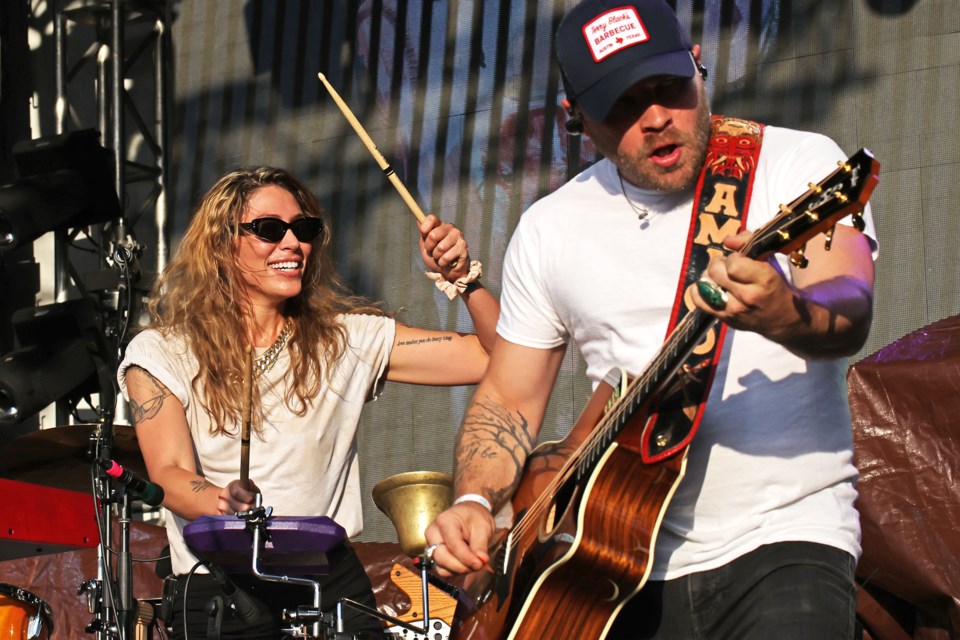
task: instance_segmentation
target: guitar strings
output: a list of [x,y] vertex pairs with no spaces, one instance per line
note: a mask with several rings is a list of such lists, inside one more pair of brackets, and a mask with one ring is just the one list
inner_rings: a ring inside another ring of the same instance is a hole
[[[552,504],[552,497],[580,466],[583,461],[593,452],[623,416],[628,406],[632,404],[642,388],[649,384],[650,372],[639,377],[627,386],[625,394],[604,417],[598,427],[591,431],[571,457],[565,462],[561,469],[536,499],[513,528],[512,535],[524,536],[532,526],[535,533],[542,513]],[[692,322],[689,313],[678,325],[669,337],[666,344],[677,341],[679,337],[688,331]],[[647,369],[647,373],[658,368],[666,361],[665,349],[661,349],[660,354]]]

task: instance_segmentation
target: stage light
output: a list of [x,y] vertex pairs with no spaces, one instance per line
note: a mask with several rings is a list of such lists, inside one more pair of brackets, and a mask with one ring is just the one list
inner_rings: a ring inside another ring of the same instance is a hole
[[[65,399],[74,399],[94,393],[113,392],[110,358],[102,332],[100,319],[93,302],[87,298],[20,310],[14,312],[12,320],[19,347],[0,358],[0,425],[17,424],[34,415],[50,404]],[[101,388],[105,384],[110,384],[108,389]],[[110,393],[106,396],[109,400],[114,396]]]
[[121,211],[112,174],[112,154],[99,144],[97,131],[83,130],[18,143],[12,148],[19,178],[13,183],[0,187],[0,254],[32,241],[47,232],[103,223],[120,218]]

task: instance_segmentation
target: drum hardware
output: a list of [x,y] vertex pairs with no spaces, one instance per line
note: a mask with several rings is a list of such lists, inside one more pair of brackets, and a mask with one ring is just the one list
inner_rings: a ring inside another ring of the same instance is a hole
[[[313,592],[313,603],[288,608],[283,611],[283,623],[291,625],[282,630],[287,638],[323,638],[327,640],[347,640],[353,636],[345,629],[345,611],[349,608],[385,622],[405,639],[425,638],[423,623],[396,618],[346,598],[340,599],[333,612],[323,613],[320,609],[320,585],[317,581],[289,575],[295,573],[315,575],[329,572],[325,554],[347,539],[345,530],[328,517],[272,517],[272,508],[262,506],[258,494],[256,507],[233,516],[202,516],[184,527],[184,537],[192,552],[206,564],[212,573],[226,570],[230,573],[249,572],[264,581],[310,587]],[[214,638],[219,632],[216,616],[221,620],[230,603],[222,598],[217,602],[213,602],[209,611],[213,628],[207,628]],[[435,620],[439,627],[447,629],[442,638],[449,637],[449,621]],[[438,637],[431,633],[431,640]]]
[[[253,539],[251,569],[254,575],[265,581],[299,585],[310,587],[313,592],[313,607],[319,610],[321,590],[319,582],[309,579],[284,575],[267,573],[260,570],[260,555],[265,536],[267,520],[272,509],[268,508],[266,512],[260,510],[262,496],[257,493],[255,507],[251,513],[245,511],[237,516],[246,520],[253,529]],[[310,625],[311,633],[307,635],[306,626],[298,627],[292,635],[296,637],[307,637],[320,638],[320,622],[318,618]]]
[[96,614],[98,605],[102,597],[102,582],[96,579],[88,579],[81,583],[78,587],[76,592],[78,596],[86,596],[87,607],[89,614]]
[[[319,581],[288,575],[266,573],[261,567],[267,538],[272,538],[275,546],[283,524],[311,519],[284,518],[271,520],[270,514],[273,509],[260,505],[262,497],[257,493],[255,508],[245,512],[238,513],[237,518],[245,521],[247,530],[251,531],[253,536],[250,568],[255,576],[264,581],[310,587],[313,593],[312,605],[283,610],[283,621],[292,625],[282,630],[289,638],[327,638],[327,640],[348,640],[354,637],[344,630],[344,606],[350,606],[367,614],[389,621],[393,620],[378,611],[344,598],[338,602],[335,615],[323,614],[320,609],[321,595],[321,587]],[[345,539],[345,531],[339,527],[340,535],[328,537],[317,546],[325,552],[341,542]],[[334,632],[332,637],[324,631],[321,636],[321,625]],[[270,523],[280,525],[275,531],[271,531]],[[328,567],[321,571],[315,571],[311,573],[325,573]]]
[[[318,581],[292,575],[321,575],[330,571],[326,555],[346,539],[346,531],[329,517],[272,517],[272,507],[262,505],[262,495],[257,493],[254,508],[231,516],[202,516],[184,527],[184,539],[194,555],[207,564],[212,574],[216,571],[239,572],[251,571],[256,577],[264,581],[310,587],[313,593],[313,604],[284,609],[282,613],[283,622],[292,625],[282,630],[288,638],[331,638],[328,634],[321,635],[321,626],[334,634],[333,638],[346,640],[352,636],[345,631],[344,610],[348,607],[413,633],[423,633],[423,629],[346,598],[338,602],[333,615],[321,612],[321,587]],[[249,487],[250,428],[252,407],[252,350],[248,350],[243,384],[240,471],[242,486]],[[221,619],[227,604],[222,598],[211,603],[212,633],[218,635],[217,615]],[[413,541],[404,543],[404,549],[416,549],[415,524],[404,537]],[[440,485],[435,477],[421,475],[422,484]],[[395,492],[391,482],[390,492],[398,495],[409,492],[414,485],[406,480],[407,491]],[[428,500],[433,509],[443,508],[443,500]],[[224,575],[220,585],[222,590],[229,579]],[[422,491],[423,496],[433,495],[434,491]],[[445,483],[450,488],[451,482],[448,475]],[[421,552],[426,542],[421,542],[418,547]]]
[[[98,572],[96,580],[88,580],[79,586],[78,595],[86,592],[90,611],[94,617],[84,630],[88,633],[95,633],[99,640],[110,638],[125,640],[135,638],[138,607],[133,597],[132,570],[133,557],[130,548],[130,526],[132,519],[132,496],[123,483],[111,480],[103,470],[112,460],[115,444],[111,410],[100,409],[101,421],[89,434],[88,453],[88,467],[89,481],[93,491],[100,538],[98,549]],[[118,549],[114,550],[114,528],[110,520],[115,517],[119,528]],[[109,402],[103,406],[112,406]]]
[[53,619],[52,610],[46,602],[32,593],[20,588],[0,582],[0,637],[5,638],[29,640],[48,640],[53,630]]
[[[402,551],[414,560],[420,571],[422,619],[417,623],[408,618],[388,630],[405,639],[416,640],[429,638],[433,640],[449,638],[451,625],[456,607],[456,589],[444,583],[429,572],[434,566],[431,554],[426,553],[425,529],[440,513],[452,504],[453,496],[452,477],[448,473],[425,471],[399,473],[377,483],[372,492],[375,504],[393,522]],[[430,610],[432,601],[443,604],[445,614],[442,618],[432,619]],[[415,612],[417,602],[408,591],[411,602],[411,612]],[[400,568],[395,564],[394,576]],[[415,635],[408,635],[408,631],[413,631]]]
[[[425,638],[422,627],[406,622],[383,613],[377,609],[372,608],[348,598],[341,598],[337,603],[333,612],[324,613],[315,607],[298,607],[292,610],[284,610],[283,617],[284,622],[311,624],[318,620],[322,621],[329,632],[323,636],[326,640],[353,640],[356,636],[345,629],[346,610],[349,608],[393,625],[386,630],[397,637],[412,640]],[[303,635],[303,626],[296,626],[283,630],[293,637],[319,637],[321,636]],[[439,620],[434,622],[438,631],[446,625],[447,631],[442,637],[446,638],[449,634],[449,626]]]
[[[431,619],[429,625],[429,639],[449,637],[461,593],[460,589],[448,584],[432,573],[429,573],[428,601],[430,605]],[[421,586],[422,577],[401,564],[395,563],[391,570],[391,580],[397,588],[406,594],[411,603],[411,608],[397,617],[412,625],[422,625],[421,617],[422,613],[418,608],[419,601],[413,596]],[[422,626],[417,626],[417,633],[411,634],[409,629],[394,626],[387,629],[388,633],[405,640],[421,640],[425,638]]]

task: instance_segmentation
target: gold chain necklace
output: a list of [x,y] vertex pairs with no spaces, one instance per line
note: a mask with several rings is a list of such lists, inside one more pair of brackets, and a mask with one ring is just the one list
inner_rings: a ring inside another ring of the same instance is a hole
[[254,360],[255,376],[259,377],[272,369],[286,345],[292,332],[292,321],[287,317],[285,325],[274,343],[262,354]]

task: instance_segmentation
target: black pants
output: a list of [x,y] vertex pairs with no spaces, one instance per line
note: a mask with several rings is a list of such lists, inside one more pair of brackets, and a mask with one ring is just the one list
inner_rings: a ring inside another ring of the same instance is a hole
[[715,570],[692,574],[668,581],[650,581],[621,611],[609,635],[609,640],[837,640],[848,640],[855,637],[856,588],[854,581],[855,560],[849,554],[833,547],[805,542],[785,542],[763,546]]
[[[195,573],[190,576],[182,575],[178,578],[171,619],[166,621],[173,630],[172,639],[205,640],[216,625],[223,640],[276,640],[284,636],[281,629],[292,626],[282,621],[283,609],[294,610],[299,606],[313,607],[313,589],[307,586],[268,582],[248,574],[230,574],[229,580],[241,594],[232,597],[208,574]],[[348,598],[372,608],[377,608],[370,582],[352,547],[346,544],[328,556],[332,570],[328,574],[309,578],[318,580],[321,587],[321,610],[330,612],[341,598]],[[384,625],[380,620],[344,606],[344,628],[357,638],[384,638]],[[208,605],[215,600],[223,607],[218,626],[208,610]],[[325,628],[329,631],[329,637],[333,638],[333,627],[321,623],[321,638]]]

